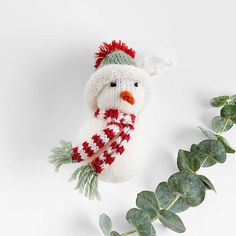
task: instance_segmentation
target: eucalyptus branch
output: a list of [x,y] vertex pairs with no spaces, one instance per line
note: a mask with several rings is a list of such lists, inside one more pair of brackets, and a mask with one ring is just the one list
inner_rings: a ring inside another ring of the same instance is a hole
[[158,219],[164,226],[178,233],[182,233],[185,232],[185,227],[181,219],[177,214],[186,210],[191,207],[195,207],[199,205],[204,201],[206,190],[211,190],[216,191],[211,181],[205,176],[197,174],[200,168],[210,167],[216,164],[225,163],[228,153],[235,153],[235,151],[221,134],[231,129],[236,122],[236,95],[230,96],[224,96],[213,98],[210,103],[214,107],[221,107],[220,114],[212,119],[212,128],[214,132],[208,130],[200,127],[201,131],[206,135],[208,139],[204,140],[198,144],[193,144],[189,151],[180,149],[178,153],[177,164],[179,171],[171,176],[170,177],[167,182],[160,182],[155,191],[142,191],[137,195],[136,204],[137,208],[133,208],[128,211],[126,217],[128,223],[134,227],[134,229],[122,234],[112,230],[112,223],[110,218],[104,214],[100,216],[99,223],[102,231],[105,236],[127,236],[136,233],[140,236],[155,236],[156,232],[152,224],[152,223]]

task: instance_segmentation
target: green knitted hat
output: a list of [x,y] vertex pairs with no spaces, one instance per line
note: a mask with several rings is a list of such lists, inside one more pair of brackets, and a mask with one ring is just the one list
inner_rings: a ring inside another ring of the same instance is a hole
[[136,64],[134,60],[135,55],[135,51],[131,48],[128,48],[128,46],[120,41],[116,42],[114,39],[111,44],[105,43],[104,43],[99,47],[100,49],[100,51],[95,54],[96,60],[95,69],[96,67],[96,69],[105,65],[114,64],[134,65],[135,66]]

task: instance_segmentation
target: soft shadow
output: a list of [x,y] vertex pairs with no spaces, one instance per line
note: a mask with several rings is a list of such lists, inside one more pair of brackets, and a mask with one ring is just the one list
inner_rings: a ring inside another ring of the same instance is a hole
[[85,45],[81,48],[70,48],[59,55],[50,55],[45,62],[37,63],[40,65],[31,69],[31,76],[34,76],[34,83],[30,85],[30,92],[27,98],[26,111],[23,118],[25,123],[24,132],[24,140],[22,140],[21,150],[24,154],[21,158],[32,158],[32,155],[25,155],[25,153],[32,153],[36,151],[42,155],[44,155],[61,139],[70,139],[75,136],[78,129],[78,124],[82,122],[85,118],[85,112],[80,112],[86,110],[83,97],[83,90],[86,82],[93,70],[92,59],[92,55],[88,51],[93,47],[90,45]]
[[175,156],[171,153],[164,149],[158,148],[156,150],[155,148],[151,154],[150,159],[146,165],[143,172],[141,177],[144,181],[144,185],[146,189],[154,190],[156,188],[157,184],[161,182],[162,181],[166,181],[168,177],[172,174],[177,171],[176,162]]
[[82,235],[80,234],[87,235],[101,235],[98,233],[100,233],[98,229],[95,225],[94,222],[91,221],[91,217],[85,214],[83,214],[83,217],[77,217],[72,219],[74,219],[71,223],[71,227],[72,235]]

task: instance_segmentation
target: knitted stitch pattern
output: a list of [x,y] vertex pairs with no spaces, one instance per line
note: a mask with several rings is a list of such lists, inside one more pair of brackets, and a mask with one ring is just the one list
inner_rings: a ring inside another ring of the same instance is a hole
[[[70,163],[81,162],[88,159],[93,157],[95,154],[95,159],[90,163],[82,166],[77,169],[72,175],[71,179],[78,179],[78,183],[76,187],[77,188],[88,197],[92,199],[95,197],[99,198],[97,179],[98,175],[106,168],[113,163],[116,158],[120,157],[125,150],[126,146],[131,138],[132,131],[133,133],[136,116],[132,114],[127,114],[120,111],[116,109],[102,110],[98,109],[95,113],[95,117],[106,120],[107,124],[107,127],[98,133],[93,135],[91,139],[83,142],[81,146],[72,148],[71,143],[62,142],[62,147],[57,147],[52,150],[51,163],[56,164],[63,160],[62,164],[66,163]],[[96,157],[96,153],[103,148],[102,153]]]
[[105,110],[107,111],[98,109],[95,113],[95,116],[100,119],[103,119],[107,121],[107,127],[103,130],[98,133],[93,135],[89,141],[85,141],[79,148],[77,147],[73,148],[72,160],[77,160],[75,161],[80,162],[92,156],[101,149],[107,145],[110,141],[114,140],[103,152],[103,153],[92,161],[92,165],[97,173],[101,173],[107,166],[112,164],[114,160],[122,154],[125,150],[125,148],[130,139],[130,135],[134,128],[135,119],[135,115],[129,115],[125,113],[120,112],[115,109]]
[[[138,82],[143,89],[145,94],[145,104],[139,109],[141,110],[143,106],[145,106],[149,100],[151,83],[151,78],[149,74],[145,71],[137,67],[130,65],[119,65],[113,64],[111,65],[107,65],[96,70],[89,79],[86,85],[84,92],[84,97],[91,111],[94,112],[98,109],[97,99],[101,91],[108,86],[112,82],[119,81],[117,89],[121,88],[126,86],[127,81]],[[107,97],[106,102],[107,108],[118,108],[117,103],[115,103],[120,101],[111,94]],[[123,110],[119,108],[122,112],[131,113],[138,113],[131,109],[134,109],[128,104],[124,104],[128,106],[123,108],[125,109]],[[142,105],[137,103],[136,105]],[[112,100],[115,99],[116,101]]]

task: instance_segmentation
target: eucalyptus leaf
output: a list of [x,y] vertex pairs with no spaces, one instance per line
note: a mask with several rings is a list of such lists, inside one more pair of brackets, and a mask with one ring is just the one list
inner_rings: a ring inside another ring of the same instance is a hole
[[222,117],[224,117],[232,120],[233,123],[236,123],[236,105],[227,105],[223,107],[220,112]]
[[235,153],[235,150],[224,137],[220,136],[218,138],[219,142],[221,142],[222,143],[224,147],[226,152],[229,153],[233,153],[231,154]]
[[115,231],[112,231],[110,234],[110,236],[122,236],[120,234]]
[[229,97],[230,96],[219,96],[221,97],[216,97],[212,99],[211,100],[210,102],[213,107],[220,107],[224,105],[225,105],[226,102]]
[[216,192],[215,188],[211,181],[205,176],[201,175],[197,175],[203,182],[206,188],[206,189],[215,191]]
[[217,116],[212,119],[212,127],[213,131],[217,132],[215,133],[220,133],[225,132],[231,129],[233,125],[233,123],[230,119],[219,116]]
[[198,149],[198,145],[196,144],[192,144],[190,150],[192,152]]
[[112,223],[110,217],[105,214],[101,214],[103,215],[100,215],[99,224],[102,231],[105,236],[110,236],[110,233],[112,229]]
[[[170,191],[169,187],[167,183],[168,182],[161,182],[157,187],[155,191],[156,194],[159,202],[162,209],[166,209],[169,203],[175,199],[177,195]],[[188,209],[189,207],[184,198],[178,198],[174,204],[169,208],[169,211],[176,213],[182,212]]]
[[191,156],[192,154],[193,158],[197,158],[200,163],[200,167],[209,167],[216,164],[217,163],[224,163],[226,159],[226,152],[224,147],[222,143],[221,143],[217,140],[208,139],[201,142],[196,146],[194,148],[191,148]]
[[231,105],[236,105],[236,95],[232,95],[234,96],[230,96],[230,97],[227,101],[228,104]]
[[156,235],[155,230],[153,233],[153,230],[150,216],[145,212],[139,209],[133,208],[134,209],[130,209],[127,213],[126,218],[129,223],[130,224],[136,228],[139,235],[140,236],[150,236],[150,235],[154,236]]
[[170,190],[176,194],[178,198],[176,199],[183,199],[183,201],[185,201],[188,206],[194,207],[200,204],[201,204],[205,197],[205,187],[203,183],[197,176],[187,172],[179,172],[177,173],[172,175],[168,180],[168,185]]
[[136,203],[137,207],[138,207],[142,210],[149,214],[150,218],[153,219],[157,216],[158,212],[160,209],[160,208],[157,197],[155,193],[150,191],[141,191],[137,196]]
[[226,152],[229,153],[233,153],[231,154],[235,153],[235,150],[224,137],[216,134],[208,130],[201,127],[199,127],[206,136],[211,139],[217,140],[222,144],[223,144],[224,147]]
[[180,149],[178,153],[177,164],[178,167],[180,171],[187,171],[191,173],[195,173],[199,168],[200,166],[199,162],[196,158],[192,158],[191,153],[187,151]]
[[183,233],[187,230],[186,229],[182,221],[179,216],[171,212],[166,210],[163,210],[159,212],[160,216],[159,219],[162,224],[168,228],[178,233]]
[[218,135],[202,127],[199,127],[200,129],[205,135],[207,137],[210,139],[218,140],[216,139],[218,139]]

